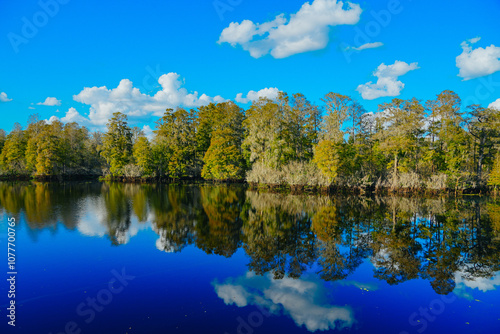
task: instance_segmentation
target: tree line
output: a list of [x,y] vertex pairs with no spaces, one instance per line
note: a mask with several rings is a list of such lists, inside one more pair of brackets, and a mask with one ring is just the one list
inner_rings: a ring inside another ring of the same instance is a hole
[[451,189],[456,191],[500,186],[500,156],[498,152],[498,141],[500,137],[500,111],[478,105],[462,106],[460,97],[454,91],[442,91],[435,99],[424,102],[415,98],[406,100],[395,98],[390,102],[380,104],[376,113],[366,111],[360,103],[351,97],[336,93],[329,93],[322,98],[320,104],[311,103],[303,94],[290,95],[281,92],[276,99],[259,98],[246,110],[231,101],[216,103],[189,110],[183,108],[169,109],[156,123],[153,137],[149,140],[140,128],[129,126],[126,115],[116,112],[108,122],[106,132],[93,132],[75,123],[63,124],[57,120],[49,124],[32,116],[25,130],[18,123],[8,135],[0,129],[0,173],[5,176],[22,176],[47,177],[81,175],[172,180],[202,178],[208,180],[245,180],[252,184],[313,188],[330,187],[415,190],[419,189],[438,190]]

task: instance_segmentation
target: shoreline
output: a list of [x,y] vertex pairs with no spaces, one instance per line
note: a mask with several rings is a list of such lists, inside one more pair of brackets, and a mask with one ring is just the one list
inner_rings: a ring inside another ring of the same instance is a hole
[[201,178],[185,178],[173,179],[169,178],[137,177],[106,177],[95,175],[77,175],[55,176],[30,176],[26,175],[16,176],[5,176],[0,176],[0,182],[55,182],[59,183],[66,182],[81,182],[85,181],[102,182],[111,182],[135,184],[208,184],[214,185],[229,184],[238,184],[247,185],[250,190],[261,192],[301,194],[322,194],[327,195],[340,194],[365,196],[386,194],[403,195],[429,195],[433,196],[454,195],[493,195],[498,192],[488,187],[474,188],[470,188],[456,191],[455,189],[430,190],[425,188],[410,188],[370,187],[347,187],[331,185],[332,186],[315,187],[304,185],[262,184],[248,182],[244,180],[226,180],[220,181],[208,180]]

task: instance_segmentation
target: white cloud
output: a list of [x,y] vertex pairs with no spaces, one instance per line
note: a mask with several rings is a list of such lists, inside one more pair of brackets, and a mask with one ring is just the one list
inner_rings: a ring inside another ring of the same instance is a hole
[[469,44],[474,44],[478,42],[479,40],[480,42],[481,37],[477,37],[470,39],[467,41],[471,43]]
[[456,57],[456,65],[459,70],[458,76],[463,78],[464,80],[468,80],[492,74],[500,70],[500,48],[492,45],[485,48],[479,47],[473,50],[472,45],[478,42],[481,38],[478,37],[462,42],[461,46],[463,50],[462,54]]
[[13,100],[11,98],[10,100],[5,92],[0,92],[0,102],[9,102]]
[[90,109],[88,119],[80,115],[74,108],[70,109],[64,119],[71,119],[80,122],[84,122],[96,126],[104,126],[111,117],[114,112],[122,112],[130,117],[143,118],[151,116],[162,116],[167,108],[174,108],[178,106],[191,107],[197,107],[211,103],[225,101],[221,96],[211,97],[197,92],[189,93],[186,89],[182,87],[183,81],[178,73],[169,73],[161,76],[158,81],[162,89],[152,96],[147,94],[141,93],[139,89],[134,87],[132,81],[125,79],[121,80],[117,88],[109,89],[106,86],[98,87],[85,88],[78,94],[73,97],[75,101],[90,105]]
[[404,83],[398,80],[399,77],[411,71],[419,68],[417,63],[406,64],[408,63],[397,60],[394,64],[390,65],[381,64],[373,74],[378,79],[376,83],[369,82],[358,86],[356,90],[361,94],[363,99],[368,100],[372,100],[380,97],[393,96],[398,96],[403,88],[405,87]]
[[[89,112],[84,115],[79,112],[72,106],[61,119],[62,122],[75,122],[90,127],[94,130],[102,130],[114,112],[121,112],[127,115],[130,120],[148,121],[149,116],[163,116],[166,109],[181,106],[189,108],[197,107],[211,103],[220,103],[228,101],[220,96],[211,97],[197,92],[189,93],[183,86],[183,81],[179,75],[175,73],[161,75],[158,81],[162,89],[154,95],[142,94],[139,89],[134,87],[132,82],[127,79],[122,79],[116,88],[98,87],[85,88],[79,93],[73,96],[74,100],[90,106]],[[245,98],[241,92],[236,97],[236,101],[242,103],[248,103],[261,97],[276,98],[279,92],[278,88],[266,88],[259,91],[251,91],[247,93]],[[148,138],[152,139],[152,128],[146,125],[143,129]]]
[[215,96],[213,99],[213,102],[216,103],[222,103],[227,101],[229,101],[223,98],[224,97],[217,95],[219,96]]
[[148,125],[144,125],[142,129],[146,137],[150,140],[152,140],[154,136],[154,133],[152,128]]
[[52,116],[47,120],[44,121],[48,124],[51,124],[55,121],[59,121],[59,118],[56,116]]
[[490,104],[488,107],[489,108],[500,110],[500,98]]
[[384,45],[382,42],[374,42],[372,43],[367,43],[362,45],[358,47],[352,47],[352,49],[359,51],[365,50],[368,49],[376,48],[380,47]]
[[82,116],[80,114],[75,108],[72,107],[67,111],[65,116],[61,118],[61,121],[65,123],[76,122],[80,124],[80,125],[84,125],[86,126],[90,124],[89,120]]
[[54,97],[47,97],[45,101],[37,103],[37,105],[50,106],[59,106],[61,105],[61,101]]
[[329,41],[330,27],[338,25],[353,25],[358,23],[362,11],[359,5],[348,2],[344,3],[336,0],[314,0],[312,4],[308,2],[304,3],[298,12],[290,15],[290,19],[285,18],[285,14],[278,15],[274,20],[263,23],[255,23],[249,20],[245,20],[240,23],[233,22],[223,30],[218,40],[218,44],[228,43],[234,46],[241,45],[243,49],[249,52],[252,57],[259,58],[269,53],[275,58],[285,58],[300,53],[318,50],[325,48]]
[[279,91],[277,88],[265,88],[258,91],[257,92],[252,90],[247,93],[246,98],[245,96],[244,98],[242,93],[238,93],[235,99],[236,102],[245,104],[260,99],[258,98],[265,97],[270,99],[274,99],[278,97]]
[[353,311],[348,307],[341,307],[319,303],[317,297],[327,295],[323,283],[318,278],[304,279],[292,279],[288,277],[277,280],[273,279],[271,273],[260,277],[250,272],[246,275],[233,280],[228,280],[225,284],[213,283],[217,295],[227,304],[234,304],[241,308],[250,305],[258,305],[274,314],[281,312],[290,316],[298,326],[304,326],[310,331],[340,329],[353,326],[354,320]]

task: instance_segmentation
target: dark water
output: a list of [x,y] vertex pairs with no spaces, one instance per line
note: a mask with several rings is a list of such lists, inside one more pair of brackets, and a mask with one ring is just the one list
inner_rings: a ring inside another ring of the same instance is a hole
[[[278,195],[253,192],[237,186],[167,186],[88,183],[84,184],[0,183],[1,249],[7,244],[7,218],[14,217],[18,220],[17,237],[16,328],[6,326],[7,286],[2,284],[1,310],[2,332],[31,333],[302,333],[323,331],[349,333],[500,333],[500,201],[489,198],[438,199],[388,197],[376,198]],[[6,251],[2,262],[7,265]]]

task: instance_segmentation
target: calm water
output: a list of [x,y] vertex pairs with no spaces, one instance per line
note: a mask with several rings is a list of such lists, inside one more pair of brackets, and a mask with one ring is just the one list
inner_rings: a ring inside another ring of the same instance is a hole
[[[377,198],[279,195],[248,191],[240,186],[167,186],[89,183],[68,184],[24,183],[0,183],[1,245],[6,248],[7,217],[18,219],[17,236],[16,328],[15,333],[300,333],[327,331],[345,333],[500,333],[500,201],[490,198],[438,199],[385,197]],[[6,327],[6,285],[2,284],[1,314],[3,334]],[[2,261],[7,262],[5,250]]]

